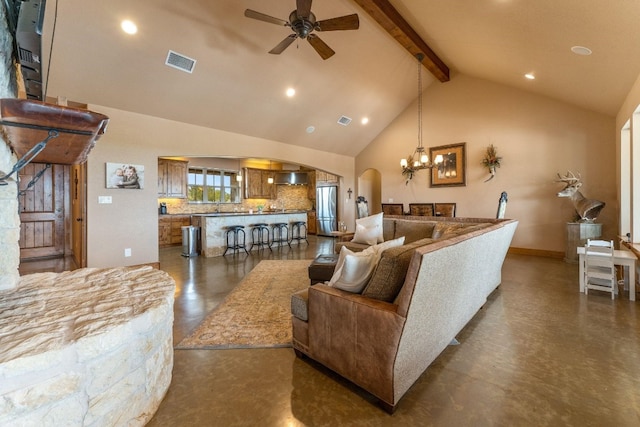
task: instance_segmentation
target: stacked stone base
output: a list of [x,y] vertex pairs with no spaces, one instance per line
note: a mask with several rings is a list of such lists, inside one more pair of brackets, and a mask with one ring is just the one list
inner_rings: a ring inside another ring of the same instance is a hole
[[17,289],[0,293],[0,425],[23,426],[142,426],[153,416],[170,385],[173,363],[173,343],[172,338],[174,281],[165,272],[147,268],[85,269],[60,274],[46,273],[21,277]]

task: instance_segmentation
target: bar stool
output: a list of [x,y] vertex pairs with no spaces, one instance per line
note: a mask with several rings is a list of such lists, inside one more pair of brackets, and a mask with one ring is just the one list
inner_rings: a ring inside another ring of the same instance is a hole
[[[225,239],[226,241],[226,248],[223,254],[224,257],[229,249],[233,249],[234,253],[242,249],[248,254],[245,243],[245,235],[244,226],[240,225],[232,225],[226,227]],[[230,244],[229,239],[231,235],[233,238],[233,244]],[[240,233],[242,233],[242,242],[239,241]]]
[[[288,241],[289,233],[287,223],[274,223],[271,225],[272,229],[272,245],[276,243],[281,247],[285,242],[291,247],[289,240]],[[278,232],[276,236],[276,231]]]
[[[299,245],[301,240],[305,240],[308,245],[307,234],[307,229],[305,221],[295,221],[291,223],[291,238],[290,242],[297,240]],[[302,234],[302,229],[304,229],[304,234]]]
[[[258,223],[251,225],[251,233],[252,241],[251,245],[249,249],[251,251],[254,246],[258,246],[258,249],[262,249],[266,246],[271,250],[269,239],[269,229],[267,223]],[[266,232],[266,237],[264,236]]]

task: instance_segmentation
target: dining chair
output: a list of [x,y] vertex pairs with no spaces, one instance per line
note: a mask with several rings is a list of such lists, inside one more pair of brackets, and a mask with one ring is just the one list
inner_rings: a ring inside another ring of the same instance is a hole
[[409,203],[409,214],[416,216],[435,216],[434,203]]
[[502,191],[501,196],[500,195],[498,206],[496,218],[499,219],[504,219],[505,217],[506,207],[508,199],[507,196],[507,192]]
[[585,285],[584,290],[586,295],[590,289],[597,290],[611,293],[612,300],[617,292],[616,270],[614,263],[614,246],[613,241],[597,240],[588,239],[585,248],[585,261],[584,272],[585,276],[584,281]]
[[456,203],[435,203],[435,216],[450,217],[455,217],[456,215]]
[[382,203],[382,211],[384,215],[403,215],[404,213],[404,208],[402,203]]

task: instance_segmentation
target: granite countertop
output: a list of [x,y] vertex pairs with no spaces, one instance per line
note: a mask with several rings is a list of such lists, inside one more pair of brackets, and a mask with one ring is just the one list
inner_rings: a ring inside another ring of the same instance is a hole
[[253,211],[253,213],[249,213],[248,211],[236,212],[226,212],[214,213],[216,212],[208,213],[194,213],[190,214],[191,216],[212,217],[240,216],[270,215],[287,214],[294,214],[307,213],[307,211],[302,209],[298,210],[276,210],[272,211],[270,210],[266,210],[261,213],[257,211]]

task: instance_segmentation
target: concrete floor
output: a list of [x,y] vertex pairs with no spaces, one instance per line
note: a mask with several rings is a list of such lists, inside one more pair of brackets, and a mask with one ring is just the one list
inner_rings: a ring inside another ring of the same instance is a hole
[[[504,264],[502,285],[490,297],[486,305],[458,335],[460,345],[448,347],[405,395],[392,417],[377,407],[369,395],[313,362],[297,359],[291,349],[176,350],[172,384],[164,400],[148,426],[519,426],[640,426],[640,337],[637,302],[630,302],[627,293],[612,301],[609,295],[594,292],[587,296],[578,292],[578,266],[555,259],[509,254]],[[188,334],[261,259],[312,259],[319,253],[332,252],[332,239],[312,236],[308,245],[257,254],[209,258],[180,256],[180,248],[161,249],[160,266],[176,279],[174,344]]]

